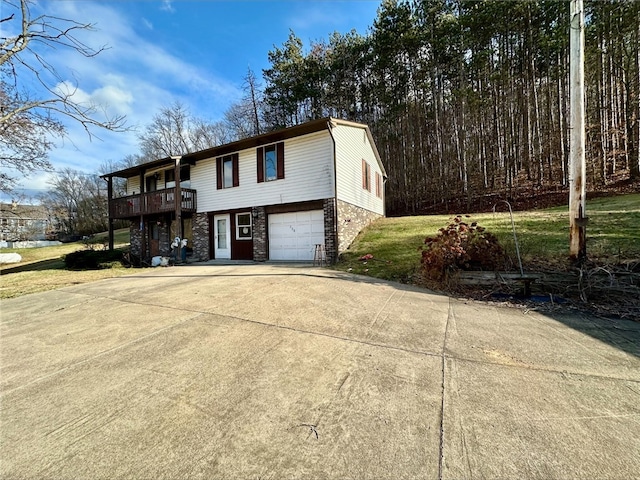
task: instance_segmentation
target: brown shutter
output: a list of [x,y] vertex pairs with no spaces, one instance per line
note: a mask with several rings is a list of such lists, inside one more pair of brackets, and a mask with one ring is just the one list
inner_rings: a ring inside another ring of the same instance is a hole
[[217,189],[221,189],[223,188],[222,179],[222,169],[223,165],[222,158],[217,158],[216,161],[216,169],[217,185]]
[[232,161],[233,187],[235,187],[239,186],[239,155],[240,154],[236,153],[232,155]]
[[285,179],[284,153],[284,142],[276,144],[277,166],[277,179]]
[[366,163],[364,159],[362,159],[362,188],[365,189],[366,189]]
[[257,148],[257,182],[260,183],[264,182],[264,147],[261,147]]

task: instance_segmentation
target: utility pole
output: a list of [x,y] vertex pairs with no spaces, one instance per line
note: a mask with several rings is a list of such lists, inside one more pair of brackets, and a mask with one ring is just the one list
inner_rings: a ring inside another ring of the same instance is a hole
[[570,258],[578,262],[586,260],[586,227],[588,219],[586,215],[586,171],[585,148],[585,113],[584,90],[584,13],[583,0],[571,0],[570,5],[570,150],[569,154],[570,174],[569,210],[570,222]]

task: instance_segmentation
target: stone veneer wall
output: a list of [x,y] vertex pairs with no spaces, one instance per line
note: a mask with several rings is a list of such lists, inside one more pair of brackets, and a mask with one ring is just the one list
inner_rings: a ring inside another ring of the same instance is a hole
[[252,210],[253,234],[253,260],[263,262],[267,260],[268,247],[267,236],[267,218],[266,209],[263,207],[253,207]]
[[340,200],[337,201],[338,221],[338,253],[346,251],[360,231],[373,221],[384,216]]
[[159,226],[159,235],[158,244],[159,254],[162,256],[171,256],[171,244],[173,239],[170,236],[170,226],[164,223]]
[[130,252],[134,255],[141,257],[142,241],[142,233],[139,228],[139,222],[132,221],[130,225]]
[[325,253],[327,262],[331,264],[336,263],[338,256],[338,252],[336,248],[336,230],[335,226],[336,210],[336,198],[328,198],[323,201],[324,219],[325,243]]
[[[139,228],[140,223],[137,221],[132,221],[130,225],[130,252],[138,257],[142,257],[142,249],[143,233]],[[169,226],[165,224],[161,224],[159,230],[158,246],[160,255],[165,256],[169,256],[171,253],[171,242]]]
[[206,261],[210,259],[209,244],[209,218],[207,213],[197,213],[193,218],[192,235],[193,237],[191,246],[193,250],[193,260]]

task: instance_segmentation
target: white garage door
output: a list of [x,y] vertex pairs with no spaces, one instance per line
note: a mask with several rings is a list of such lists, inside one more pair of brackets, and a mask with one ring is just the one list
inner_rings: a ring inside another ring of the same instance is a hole
[[279,214],[272,214],[268,216],[269,230],[269,260],[314,260],[315,244],[324,244],[324,215],[323,210],[314,210]]

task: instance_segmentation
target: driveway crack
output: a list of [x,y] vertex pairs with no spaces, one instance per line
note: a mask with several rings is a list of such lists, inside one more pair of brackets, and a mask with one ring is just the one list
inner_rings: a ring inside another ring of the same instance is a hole
[[454,314],[451,299],[449,299],[449,306],[442,347],[441,356],[442,366],[441,375],[441,400],[440,423],[440,440],[439,449],[438,476],[439,480],[442,480],[443,476],[444,450],[445,435],[444,426],[444,420],[446,401],[446,374],[447,344],[450,320],[451,320]]

